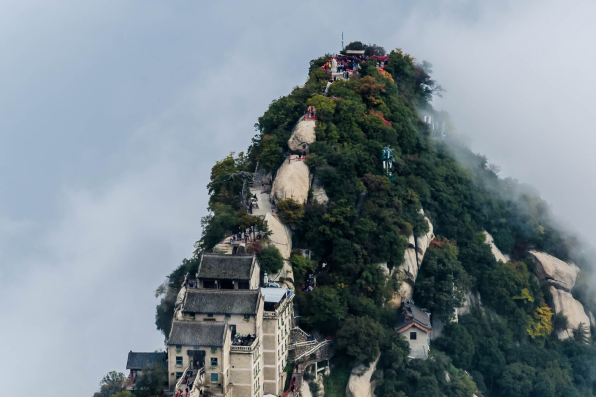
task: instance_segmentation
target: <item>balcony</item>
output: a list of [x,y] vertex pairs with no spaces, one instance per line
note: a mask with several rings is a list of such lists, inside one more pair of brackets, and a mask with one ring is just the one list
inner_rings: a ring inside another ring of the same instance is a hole
[[251,339],[246,339],[241,342],[243,343],[233,343],[230,349],[231,352],[242,353],[253,353],[258,346],[259,342],[258,338],[249,338]]
[[287,298],[273,311],[269,311],[265,310],[262,315],[266,318],[272,318],[280,316],[282,312],[283,312],[293,299],[295,295],[293,294]]

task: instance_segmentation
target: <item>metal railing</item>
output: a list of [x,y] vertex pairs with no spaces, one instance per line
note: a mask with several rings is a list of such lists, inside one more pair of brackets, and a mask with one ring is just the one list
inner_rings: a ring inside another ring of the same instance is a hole
[[290,330],[297,333],[298,333],[304,336],[305,337],[309,337],[309,334],[302,330],[302,329],[298,327],[295,327]]
[[315,341],[314,339],[309,341],[304,341],[292,343],[288,345],[288,349],[291,350],[295,349],[298,347],[302,347],[312,345],[314,345],[318,343],[316,339]]
[[295,357],[294,358],[293,360],[296,361],[315,352],[321,348],[322,347],[330,343],[332,341],[328,340],[324,340],[316,345],[312,348],[306,351]]
[[182,383],[187,373],[190,369],[190,364],[189,364],[184,371],[182,375],[177,382],[175,387],[175,391],[178,390]]

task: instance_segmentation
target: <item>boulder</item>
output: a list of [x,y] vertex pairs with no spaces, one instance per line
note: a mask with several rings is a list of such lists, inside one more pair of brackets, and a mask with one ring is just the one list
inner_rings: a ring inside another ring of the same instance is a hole
[[278,248],[281,254],[284,259],[289,259],[291,254],[292,248],[292,233],[289,227],[282,223],[278,218],[274,216],[270,213],[267,213],[264,220],[267,224],[268,228],[271,233],[269,237],[269,241],[276,247]]
[[329,199],[323,186],[321,182],[318,178],[314,178],[313,185],[312,183],[313,191],[313,199],[319,203],[320,204],[325,205],[328,203]]
[[568,322],[568,330],[570,334],[574,331],[578,329],[580,323],[583,323],[589,333],[590,325],[590,319],[586,313],[583,306],[579,301],[575,300],[569,292],[555,288],[556,287],[550,286],[550,291],[553,297],[553,304],[555,313],[562,313],[567,316]]
[[346,397],[370,397],[374,396],[375,381],[371,381],[372,376],[375,371],[380,356],[372,363],[368,367],[362,364],[358,365],[352,369],[346,389]]
[[301,204],[306,203],[310,186],[309,179],[309,170],[305,163],[296,159],[291,161],[284,161],[284,162],[277,172],[275,180],[272,187],[270,199],[273,203],[290,198]]
[[569,292],[574,286],[579,269],[575,264],[562,261],[546,253],[535,251],[529,251],[535,265],[534,273],[541,282],[549,282],[557,288]]
[[288,141],[288,145],[291,151],[295,151],[302,153],[308,151],[309,145],[316,141],[315,129],[316,123],[314,120],[305,120],[302,117],[293,130],[290,138]]
[[487,232],[488,231],[483,231],[486,237],[486,244],[489,244],[492,252],[494,256],[497,261],[501,261],[504,263],[506,263],[510,261],[510,257],[509,256],[502,253],[495,244],[492,235]]
[[558,339],[561,340],[563,340],[574,337],[573,336],[573,332],[566,329],[562,330],[558,330],[556,331]]

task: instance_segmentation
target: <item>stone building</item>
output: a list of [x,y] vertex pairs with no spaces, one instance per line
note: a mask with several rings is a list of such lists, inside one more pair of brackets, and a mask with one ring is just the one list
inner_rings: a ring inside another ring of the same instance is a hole
[[404,302],[398,310],[400,311],[394,327],[395,331],[406,338],[410,346],[410,353],[409,358],[427,359],[430,345],[430,340],[432,329],[430,318],[430,313],[424,309],[419,308],[410,302]]
[[255,289],[259,287],[260,267],[255,255],[231,255],[207,253],[203,253],[196,277],[197,277],[197,288],[224,289]]
[[[170,367],[177,365],[178,370],[170,370],[170,390],[174,390],[176,384],[186,368],[190,371],[200,371],[204,368],[205,375],[202,382],[197,382],[203,390],[216,395],[229,395],[232,388],[235,396],[262,396],[263,380],[263,370],[261,348],[264,302],[260,290],[236,290],[192,289],[187,290],[180,308],[176,311],[174,324],[168,342],[168,348]],[[187,340],[181,340],[175,336],[180,334],[181,327],[189,327]],[[193,372],[189,378],[195,380],[198,372]],[[205,340],[196,339],[200,335],[205,335]],[[204,343],[211,340],[211,345]],[[173,360],[174,353],[178,354]]]
[[199,391],[195,396],[205,392],[216,396],[259,397],[269,393],[277,395],[282,393],[285,380],[284,366],[287,362],[289,340],[293,322],[292,292],[282,288],[259,288],[260,267],[254,256],[238,255],[203,254],[195,280],[187,280],[177,299],[173,325],[167,342],[169,387],[170,392],[192,385]]
[[283,370],[287,362],[288,354],[288,346],[290,343],[290,333],[293,326],[294,313],[292,303],[294,296],[290,291],[283,288],[260,288],[264,299],[263,328],[263,344],[264,370],[265,374],[264,381],[265,393],[276,395],[282,394],[285,381],[285,373]]

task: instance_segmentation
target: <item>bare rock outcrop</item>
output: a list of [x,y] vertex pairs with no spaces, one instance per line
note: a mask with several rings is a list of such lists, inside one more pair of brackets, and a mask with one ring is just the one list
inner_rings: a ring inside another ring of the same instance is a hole
[[405,252],[404,257],[404,262],[400,265],[399,269],[404,272],[406,279],[411,279],[409,280],[415,281],[417,277],[418,269],[419,268],[417,259],[415,241],[414,235],[410,234],[408,237],[408,247]]
[[[583,306],[579,301],[575,300],[569,292],[551,286],[550,291],[553,297],[553,304],[555,313],[563,313],[568,318],[568,334],[571,334],[578,329],[580,323],[583,323],[589,333],[590,325],[590,319],[586,313]],[[561,338],[562,334],[558,336]]]
[[269,237],[269,241],[276,247],[278,248],[281,254],[284,259],[289,259],[291,254],[292,248],[292,233],[289,227],[282,223],[278,218],[274,216],[270,213],[267,213],[264,220],[267,224],[268,228],[271,233]]
[[[425,219],[429,226],[429,231],[425,235],[421,236],[416,239],[416,247],[418,255],[417,262],[418,260],[418,268],[421,264],[425,253],[431,242],[435,237],[433,231],[434,229],[432,224],[429,219],[425,215]],[[419,211],[423,214],[422,210]]]
[[456,313],[459,317],[459,315],[470,314],[472,306],[477,305],[482,306],[481,298],[478,292],[474,293],[470,291],[470,292],[466,293],[464,302],[462,307],[456,309]]
[[346,389],[346,397],[373,397],[374,395],[375,381],[371,381],[372,376],[375,371],[380,355],[378,358],[367,367],[362,364],[358,365],[352,369]]
[[499,261],[506,263],[510,261],[510,257],[509,256],[502,253],[495,244],[492,235],[487,232],[488,231],[483,231],[486,237],[486,244],[490,244],[491,250],[496,260]]
[[301,118],[295,127],[289,140],[288,141],[288,145],[291,151],[298,152],[304,152],[308,151],[309,145],[316,141],[315,129],[316,123],[314,120]]
[[301,204],[306,203],[310,186],[309,177],[310,173],[308,167],[302,161],[294,160],[284,162],[277,172],[272,188],[271,193],[270,200],[275,203],[290,198]]
[[546,253],[535,251],[529,251],[535,265],[534,273],[541,282],[549,282],[557,288],[569,292],[574,286],[579,269],[575,264],[565,262]]
[[321,182],[318,178],[315,177],[312,185],[313,189],[313,199],[319,203],[320,204],[325,205],[328,203],[329,199],[323,186]]
[[397,303],[397,301],[408,300],[411,298],[413,287],[417,277],[418,271],[422,263],[425,253],[434,237],[433,226],[429,219],[426,216],[425,218],[429,225],[429,230],[425,235],[415,238],[412,233],[408,237],[408,247],[405,252],[404,257],[404,261],[399,267],[399,271],[402,271],[403,281],[398,293],[401,299],[396,299],[395,295],[393,300]]
[[300,396],[305,397],[313,397],[310,391],[309,385],[308,382],[304,381],[301,385],[299,390],[300,394]]

